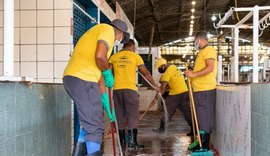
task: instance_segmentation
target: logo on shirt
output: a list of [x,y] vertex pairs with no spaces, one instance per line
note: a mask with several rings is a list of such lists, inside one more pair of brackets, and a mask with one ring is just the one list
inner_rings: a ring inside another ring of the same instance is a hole
[[124,68],[129,64],[131,64],[131,61],[127,58],[129,57],[123,56],[122,55],[119,59],[119,60],[116,61],[118,67],[120,68]]

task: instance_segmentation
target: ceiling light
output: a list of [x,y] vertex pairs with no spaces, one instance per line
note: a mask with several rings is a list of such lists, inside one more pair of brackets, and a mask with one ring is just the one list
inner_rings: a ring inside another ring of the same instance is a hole
[[190,56],[190,59],[193,59],[193,56]]
[[191,23],[190,28],[193,28],[193,24],[192,25]]
[[194,1],[193,0],[191,4],[194,5],[197,3]]
[[217,19],[217,18],[214,14],[211,18],[212,21],[216,21]]
[[194,7],[193,9],[192,7],[191,12],[194,13],[195,11]]
[[192,19],[191,24],[194,24],[194,21]]
[[192,14],[191,19],[194,19],[194,15],[193,16]]

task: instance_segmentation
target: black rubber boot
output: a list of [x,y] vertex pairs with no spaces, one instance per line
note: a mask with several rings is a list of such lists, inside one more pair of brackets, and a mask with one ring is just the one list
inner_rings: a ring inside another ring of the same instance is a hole
[[133,130],[128,130],[128,140],[129,138],[128,143],[128,147],[134,149],[144,148],[146,146],[138,144],[137,140],[137,136],[138,130],[136,129],[131,129]]
[[125,130],[119,130],[119,135],[121,147],[123,151],[126,149],[126,140],[125,135],[126,137],[125,132]]
[[154,128],[153,131],[157,133],[164,133],[165,131],[165,125],[163,121],[160,121],[160,127],[157,129]]
[[102,156],[101,152],[99,151],[97,151],[91,154],[87,154],[86,156]]
[[209,133],[205,133],[204,138],[204,140],[202,144],[203,145],[203,149],[210,150],[209,143],[210,145],[210,134]]
[[[202,142],[202,148],[206,150],[210,150],[209,146],[210,140],[210,134],[208,133],[203,133],[205,134],[200,134],[200,135]],[[191,149],[188,149],[193,152],[201,149],[200,148],[199,143],[198,142],[198,145]]]
[[85,156],[87,154],[86,149],[86,143],[84,142],[77,142],[73,150],[72,156]]

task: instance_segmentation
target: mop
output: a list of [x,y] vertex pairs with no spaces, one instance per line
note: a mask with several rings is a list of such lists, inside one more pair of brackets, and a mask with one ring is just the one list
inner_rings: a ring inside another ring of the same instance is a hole
[[152,101],[145,112],[143,113],[139,119],[139,121],[143,118],[150,109],[156,104],[158,97],[158,93],[157,93]]
[[[123,154],[122,150],[119,136],[118,127],[117,119],[115,117],[115,122],[113,123],[112,121],[111,126],[111,132],[112,136],[113,150],[114,156],[116,156],[116,150],[115,146],[116,147],[115,143],[114,134],[114,124],[115,126],[115,127],[117,135],[118,146],[119,150],[120,156],[123,156]],[[112,97],[111,89],[108,88],[109,95],[109,99],[111,108],[111,113],[114,108],[114,105]]]
[[[191,84],[189,76],[187,79],[188,79],[188,86],[189,94],[192,106],[192,109],[194,117],[196,128],[198,140],[200,148],[200,150],[195,151],[190,155],[193,156],[213,156],[213,154],[210,150],[208,151],[202,148],[202,142],[201,138],[200,133],[198,122],[196,111],[196,107],[195,106],[193,94]],[[186,70],[188,70],[187,66],[188,66],[186,63]]]
[[[167,107],[166,106],[164,98],[163,99],[162,94],[157,92],[157,93],[159,96],[163,104],[164,111],[165,121],[165,133],[164,134],[168,133],[167,132],[168,117]],[[154,89],[156,89],[144,76],[142,73],[138,72],[145,81]]]

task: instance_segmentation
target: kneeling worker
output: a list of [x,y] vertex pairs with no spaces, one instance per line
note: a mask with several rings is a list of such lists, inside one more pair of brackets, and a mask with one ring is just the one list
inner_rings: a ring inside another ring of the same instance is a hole
[[157,91],[159,91],[159,88],[154,81],[150,73],[144,65],[142,58],[138,54],[134,53],[135,49],[135,45],[134,41],[130,39],[128,43],[124,44],[124,48],[120,51],[113,55],[109,60],[110,66],[114,74],[115,80],[113,95],[113,98],[115,103],[115,107],[116,117],[118,122],[119,132],[120,141],[123,149],[125,149],[125,127],[126,129],[125,121],[127,121],[128,133],[128,147],[137,149],[138,148],[143,148],[143,145],[138,144],[137,139],[139,115],[139,96],[137,92],[136,81],[136,69],[138,69],[150,82],[153,86],[155,86]]
[[[192,122],[190,106],[189,102],[189,98],[188,89],[184,79],[184,77],[181,71],[177,69],[178,68],[174,65],[169,65],[165,59],[161,58],[156,60],[155,65],[155,69],[158,69],[159,73],[163,74],[160,79],[161,84],[160,88],[161,90],[161,94],[164,94],[167,88],[169,87],[169,95],[166,97],[165,102],[167,108],[168,114],[168,122],[170,122],[173,116],[173,115],[177,108],[181,111],[190,127],[192,127]],[[154,129],[154,131],[163,133],[165,129],[165,117],[164,115],[161,119],[160,126],[158,129]],[[187,134],[189,135],[193,135],[191,129],[191,132]]]

